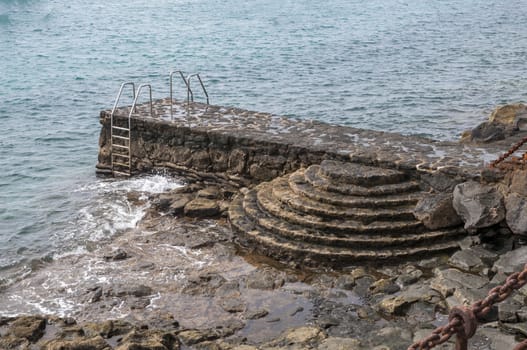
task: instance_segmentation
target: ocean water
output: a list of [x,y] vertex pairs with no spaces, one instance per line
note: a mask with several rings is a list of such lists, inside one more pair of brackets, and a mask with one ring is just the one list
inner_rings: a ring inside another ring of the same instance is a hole
[[[99,129],[98,112],[111,106],[120,83],[124,81],[153,83],[154,97],[166,97],[168,93],[168,72],[173,69],[201,73],[213,103],[303,118],[312,118],[345,125],[423,135],[440,139],[456,139],[461,131],[482,121],[495,105],[527,100],[526,62],[527,58],[527,0],[498,1],[342,0],[315,1],[271,0],[139,0],[98,2],[43,0],[0,0],[0,289],[20,279],[61,254],[93,249],[139,220],[143,212],[127,203],[126,193],[135,190],[145,193],[162,191],[180,185],[177,179],[157,176],[121,181],[97,179],[94,174]],[[185,97],[182,87],[175,97]]]

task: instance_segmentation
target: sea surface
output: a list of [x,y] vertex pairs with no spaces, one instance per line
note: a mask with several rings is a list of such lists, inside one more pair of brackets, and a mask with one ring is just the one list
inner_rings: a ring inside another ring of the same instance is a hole
[[[112,107],[120,82],[153,83],[154,97],[166,97],[168,93],[168,72],[174,69],[201,74],[211,97],[211,103],[354,126],[422,135],[440,139],[455,140],[463,130],[482,121],[496,105],[527,100],[527,0],[451,0],[433,1],[411,0],[169,0],[87,1],[27,0],[0,0],[0,290],[22,279],[63,254],[81,253],[103,244],[124,229],[134,226],[145,210],[129,205],[126,194],[131,190],[146,194],[164,191],[182,185],[178,179],[155,175],[123,181],[96,178],[94,172],[97,159],[100,110]],[[178,87],[176,97],[185,98],[183,87]]]

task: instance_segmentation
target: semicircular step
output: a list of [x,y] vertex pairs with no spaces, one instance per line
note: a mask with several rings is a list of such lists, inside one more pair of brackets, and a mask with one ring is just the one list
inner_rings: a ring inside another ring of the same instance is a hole
[[365,223],[382,220],[392,220],[397,221],[414,219],[413,210],[416,205],[406,205],[402,206],[385,208],[380,206],[373,209],[361,207],[357,208],[336,206],[331,204],[317,202],[305,197],[301,197],[291,190],[288,179],[282,177],[272,181],[271,186],[272,193],[275,198],[283,204],[288,206],[300,213],[305,213],[318,216],[332,218],[348,218]]
[[413,192],[390,194],[381,196],[379,195],[374,196],[348,195],[335,192],[329,192],[318,189],[305,180],[304,174],[305,170],[299,170],[289,176],[288,180],[290,189],[297,194],[321,203],[325,203],[339,206],[350,207],[367,207],[371,208],[392,206],[409,205],[415,205],[421,197],[423,193],[417,192]]
[[[272,187],[271,183],[262,183],[251,191],[256,191],[258,204],[262,210],[276,217],[291,223],[324,231],[345,233],[346,234],[376,234],[395,233],[422,230],[424,226],[418,220],[401,220],[395,221],[377,220],[368,214],[376,215],[372,212],[365,214],[362,221],[349,219],[327,218],[317,216],[305,213],[300,213],[275,199],[272,195]],[[376,217],[382,219],[382,217]]]
[[376,186],[400,183],[406,181],[408,178],[407,174],[397,170],[368,166],[356,163],[343,162],[332,160],[323,160],[318,168],[318,175],[334,183],[349,184],[365,187],[372,187]]
[[312,165],[304,171],[306,181],[310,183],[314,187],[326,191],[355,196],[381,196],[385,195],[405,193],[418,190],[420,187],[418,182],[414,181],[407,181],[399,183],[375,186],[376,187],[367,187],[350,184],[336,184],[323,177],[319,176],[319,165]]
[[442,230],[419,233],[389,234],[377,235],[359,234],[342,236],[330,234],[288,223],[264,212],[258,206],[255,192],[248,192],[242,200],[242,207],[245,214],[255,225],[271,233],[281,236],[286,239],[294,241],[307,242],[330,246],[362,248],[397,247],[435,244],[439,241],[453,240],[465,232],[458,228],[447,230]]
[[457,249],[458,245],[456,241],[449,241],[430,246],[430,245],[397,249],[359,249],[323,246],[316,244],[304,242],[290,241],[275,236],[257,227],[254,223],[245,217],[242,205],[241,195],[234,200],[229,209],[229,215],[233,228],[244,236],[246,241],[250,241],[252,247],[267,255],[271,255],[277,258],[286,260],[301,259],[303,263],[310,265],[316,265],[322,262],[331,265],[341,265],[347,263],[355,263],[361,261],[374,261],[378,262],[388,260],[408,259],[420,256],[424,256]]

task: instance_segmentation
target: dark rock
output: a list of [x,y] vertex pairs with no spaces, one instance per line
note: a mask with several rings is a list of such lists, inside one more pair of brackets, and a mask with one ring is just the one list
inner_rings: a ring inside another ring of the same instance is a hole
[[196,198],[187,203],[184,208],[184,212],[186,216],[195,217],[213,217],[219,215],[220,211],[219,205],[216,201],[208,199],[202,198]]
[[170,332],[152,330],[137,330],[128,334],[122,339],[121,344],[115,350],[176,350],[180,348],[179,342],[175,335]]
[[224,277],[219,274],[215,272],[211,272],[204,270],[206,271],[198,271],[191,274],[188,279],[187,283],[183,289],[184,293],[192,295],[198,295],[213,296],[216,292],[216,290],[222,286],[226,281]]
[[453,205],[455,210],[465,223],[465,229],[470,230],[474,230],[480,228],[489,227],[498,223],[505,218],[505,209],[503,203],[503,197],[495,187],[483,185],[473,181],[470,181],[457,185],[454,190],[453,199]]
[[506,322],[513,323],[518,322],[517,312],[521,306],[520,304],[512,302],[508,300],[498,304],[498,317],[501,322]]
[[185,206],[195,197],[191,194],[183,194],[179,196],[178,197],[178,198],[173,200],[170,205],[168,211],[173,215],[178,215],[184,213],[184,210]]
[[85,336],[89,338],[94,337],[99,335],[104,338],[108,338],[119,335],[123,335],[132,331],[133,327],[132,325],[128,323],[121,320],[109,320],[101,323],[87,323],[82,326],[82,332]]
[[240,298],[233,298],[227,297],[229,298],[223,298],[220,303],[221,308],[225,311],[231,313],[238,313],[243,312],[246,310],[247,306],[244,301]]
[[464,288],[468,288],[472,290],[476,290],[484,288],[489,283],[488,279],[472,274],[462,272],[456,269],[452,269],[441,270],[436,272],[436,277],[430,281],[430,287],[439,292],[445,297],[452,295],[457,289]]
[[511,135],[514,129],[512,127],[499,123],[488,122],[484,122],[471,130],[463,132],[460,142],[465,143],[485,143],[497,141],[502,140]]
[[395,283],[401,287],[404,287],[412,284],[417,282],[423,275],[423,272],[419,269],[413,266],[407,266],[402,270],[400,275],[396,279]]
[[335,287],[338,288],[346,290],[352,290],[355,285],[355,279],[353,276],[347,275],[342,275],[337,278],[337,279],[335,283]]
[[400,290],[400,287],[396,284],[394,283],[392,279],[380,279],[370,285],[370,289],[372,294],[382,293],[385,294],[392,294]]
[[7,335],[3,337],[0,337],[0,349],[7,350],[30,350],[31,348],[30,342],[25,338],[21,338],[11,335]]
[[44,318],[37,316],[23,316],[18,318],[10,324],[7,334],[19,338],[25,338],[31,342],[35,342],[40,339],[43,335],[46,327],[46,321]]
[[452,203],[453,195],[449,193],[440,193],[436,194],[429,194],[421,198],[414,209],[414,216],[426,226],[427,228],[432,230],[460,225],[463,222],[454,209]]
[[451,266],[455,267],[468,272],[477,272],[482,270],[486,266],[483,262],[473,251],[469,250],[462,250],[454,253],[448,261]]
[[527,235],[527,197],[514,193],[512,193],[507,196],[505,200],[506,216],[506,222],[510,229],[514,234],[523,235]]
[[493,271],[498,273],[500,272],[508,275],[513,273],[522,271],[526,263],[527,250],[527,246],[524,246],[509,252],[503,255],[495,262],[493,267]]
[[219,199],[220,197],[220,191],[218,187],[214,186],[209,186],[197,192],[197,197],[199,198],[212,199]]

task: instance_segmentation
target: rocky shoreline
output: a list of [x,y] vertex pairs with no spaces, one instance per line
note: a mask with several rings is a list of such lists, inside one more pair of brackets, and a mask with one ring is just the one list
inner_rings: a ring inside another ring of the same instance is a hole
[[[349,266],[340,270],[305,268],[297,264],[284,265],[237,245],[224,215],[226,205],[236,189],[195,181],[183,188],[150,197],[151,208],[135,229],[122,233],[109,244],[82,256],[64,257],[38,272],[22,285],[13,286],[13,293],[36,286],[52,274],[57,274],[57,286],[49,288],[58,295],[65,295],[77,307],[66,318],[49,315],[5,317],[0,320],[0,349],[86,350],[131,349],[152,350],[191,349],[393,349],[404,349],[447,321],[448,308],[458,305],[467,305],[485,296],[490,288],[504,281],[507,275],[522,268],[527,248],[519,245],[510,231],[498,225],[463,240],[459,251],[450,256],[444,255],[383,267]],[[470,349],[510,349],[527,336],[527,288],[524,287],[507,300],[497,305],[469,343]],[[138,194],[131,193],[128,198],[133,205],[144,205]],[[77,285],[76,292],[69,292],[67,276]],[[91,270],[83,282],[76,278]],[[441,349],[453,348],[453,342],[448,342]]]

